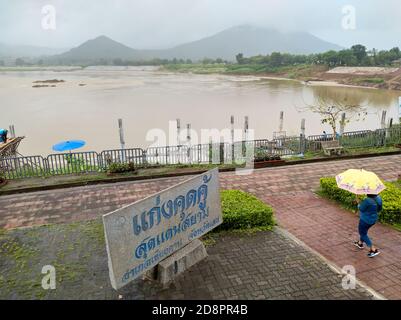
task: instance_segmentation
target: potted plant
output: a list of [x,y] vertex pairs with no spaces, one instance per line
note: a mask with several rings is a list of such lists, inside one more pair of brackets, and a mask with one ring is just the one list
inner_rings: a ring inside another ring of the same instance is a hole
[[115,162],[110,164],[108,170],[107,174],[108,176],[112,176],[116,174],[131,173],[137,173],[136,167],[134,163],[131,162],[127,163],[121,163]]
[[267,167],[272,166],[279,165],[285,162],[286,161],[282,160],[280,156],[276,155],[272,155],[267,152],[267,150],[260,148],[256,150],[254,158],[254,167],[255,169]]

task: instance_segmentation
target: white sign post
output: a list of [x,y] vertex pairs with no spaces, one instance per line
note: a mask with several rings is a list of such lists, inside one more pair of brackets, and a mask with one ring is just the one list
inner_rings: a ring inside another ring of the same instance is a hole
[[124,286],[158,264],[169,256],[189,243],[205,234],[222,223],[218,169],[214,169],[206,173],[188,180],[154,195],[103,216],[110,276],[112,287],[117,290]]

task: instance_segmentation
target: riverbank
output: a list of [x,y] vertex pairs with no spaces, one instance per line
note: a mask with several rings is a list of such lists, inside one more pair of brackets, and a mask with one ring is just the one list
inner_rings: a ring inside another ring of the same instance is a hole
[[238,76],[256,76],[262,79],[287,80],[297,81],[308,85],[329,86],[337,86],[393,90],[401,91],[401,68],[394,72],[383,72],[378,74],[376,70],[371,70],[361,73],[349,72],[344,67],[342,73],[332,72],[327,66],[309,65],[288,66],[275,68],[268,71],[259,65],[250,65],[228,64],[220,63],[222,64],[171,64],[160,67],[160,70],[165,71],[181,73],[206,74],[220,74]]

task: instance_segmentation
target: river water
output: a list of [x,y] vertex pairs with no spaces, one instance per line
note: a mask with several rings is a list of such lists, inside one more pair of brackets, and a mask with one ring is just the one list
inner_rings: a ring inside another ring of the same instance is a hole
[[[369,112],[365,120],[351,121],[347,126],[345,131],[349,131],[380,128],[381,111],[387,110],[387,119],[398,119],[398,100],[399,92],[325,85],[306,85],[296,81],[267,79],[259,77],[247,76],[176,74],[161,71],[151,67],[92,67],[81,70],[65,71],[16,71],[0,72],[0,127],[8,128],[9,124],[14,124],[17,135],[27,136],[20,146],[20,152],[25,155],[45,155],[52,153],[51,146],[59,141],[73,139],[83,139],[88,143],[81,151],[112,149],[120,147],[119,140],[118,119],[123,118],[126,147],[147,147],[153,142],[146,140],[149,130],[158,128],[167,134],[167,144],[173,143],[176,136],[169,137],[169,122],[179,118],[183,128],[189,122],[195,133],[191,134],[195,144],[196,132],[201,137],[201,129],[230,129],[230,117],[234,115],[235,127],[240,131],[244,126],[244,117],[249,116],[249,128],[254,130],[255,138],[272,138],[273,132],[278,131],[280,111],[284,112],[283,130],[289,135],[299,135],[302,118],[306,119],[306,135],[321,134],[323,130],[330,132],[330,127],[321,124],[319,116],[309,111],[307,105],[313,104],[319,96],[341,96],[366,107]],[[66,81],[53,87],[32,88],[35,80],[59,79]]]

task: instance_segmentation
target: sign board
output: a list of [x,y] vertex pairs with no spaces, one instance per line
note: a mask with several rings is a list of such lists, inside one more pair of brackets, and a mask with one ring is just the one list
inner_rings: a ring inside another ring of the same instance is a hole
[[108,257],[109,271],[112,286],[116,290],[124,286],[155,266],[160,262],[193,240],[198,238],[222,223],[218,169],[214,169],[142,200],[110,213],[103,215],[103,219]]

